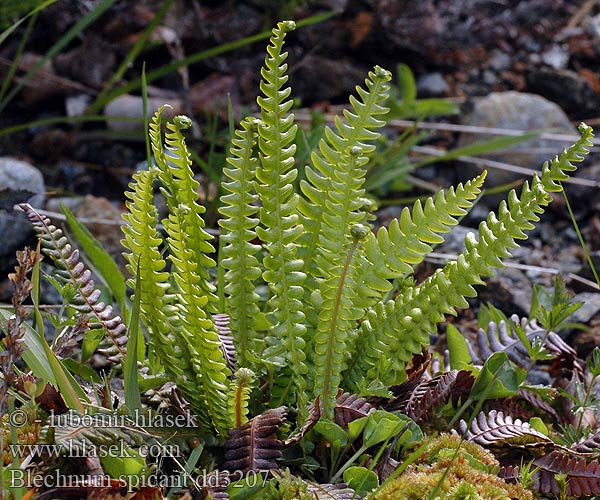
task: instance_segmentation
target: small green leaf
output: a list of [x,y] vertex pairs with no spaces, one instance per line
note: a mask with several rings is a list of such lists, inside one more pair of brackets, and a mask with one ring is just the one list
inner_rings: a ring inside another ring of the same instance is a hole
[[538,417],[532,417],[529,422],[532,428],[543,434],[547,436],[549,435],[549,431],[547,427],[544,423],[542,419]]
[[366,496],[371,491],[379,486],[379,480],[376,473],[364,467],[358,466],[353,466],[346,469],[343,474],[343,478],[345,483],[356,492],[357,495],[362,498]]
[[473,366],[471,355],[470,355],[467,342],[462,333],[452,324],[448,324],[446,330],[447,342],[450,358],[450,365],[452,369],[461,370],[468,370],[472,371],[474,367]]
[[365,447],[370,447],[387,440],[396,435],[403,428],[405,424],[401,418],[394,414],[383,410],[377,410],[371,413],[367,418],[363,436],[363,442]]
[[323,436],[334,448],[338,449],[347,444],[348,440],[348,435],[343,428],[331,421],[319,420],[313,429],[316,432]]
[[82,343],[82,350],[81,359],[83,363],[90,358],[94,353],[105,335],[104,329],[100,328],[95,328],[87,331],[84,336]]
[[398,83],[400,88],[401,94],[401,98],[404,104],[410,103],[416,99],[417,93],[416,83],[412,72],[409,67],[405,64],[399,64],[397,67],[397,73]]
[[519,386],[525,379],[526,375],[526,371],[515,366],[509,359],[505,352],[497,352],[488,358],[476,379],[473,385],[470,396],[473,400],[484,399],[496,399],[518,395]]
[[366,425],[368,417],[362,417],[353,421],[349,422],[348,427],[348,432],[349,438],[351,442],[355,440],[363,431]]
[[106,473],[114,478],[119,478],[123,476],[128,476],[136,481],[145,472],[146,464],[144,458],[138,455],[135,450],[126,445],[125,450],[126,456],[120,456],[112,455],[108,453],[104,456],[100,455],[100,461]]

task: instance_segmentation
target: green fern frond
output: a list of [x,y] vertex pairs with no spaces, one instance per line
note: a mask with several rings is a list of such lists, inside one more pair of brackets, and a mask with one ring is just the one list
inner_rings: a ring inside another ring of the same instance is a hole
[[256,189],[262,204],[259,212],[261,226],[255,229],[264,246],[266,253],[263,262],[264,269],[263,278],[271,290],[271,297],[268,302],[268,318],[271,324],[269,331],[274,342],[280,344],[277,348],[266,353],[267,361],[272,361],[282,349],[291,370],[299,407],[306,408],[307,398],[306,394],[305,333],[304,317],[301,300],[303,296],[302,284],[305,278],[302,268],[302,261],[297,258],[298,239],[303,230],[296,213],[298,196],[294,191],[293,182],[297,176],[297,170],[294,166],[295,145],[291,143],[297,131],[293,114],[289,113],[293,103],[288,98],[292,89],[284,87],[288,78],[285,74],[288,65],[284,63],[287,55],[282,49],[286,33],[296,27],[294,21],[280,22],[274,30],[267,50],[269,54],[261,71],[263,79],[259,85],[264,96],[258,98],[262,120],[258,128],[258,137],[260,164],[256,171],[257,183]]
[[253,119],[244,119],[241,124],[241,130],[236,130],[227,161],[231,167],[223,170],[231,182],[223,182],[222,187],[230,193],[221,197],[222,207],[218,210],[223,217],[218,222],[222,229],[220,237],[225,244],[222,250],[222,257],[220,263],[227,271],[224,276],[224,289],[227,299],[225,312],[229,315],[231,327],[236,344],[237,352],[241,366],[248,366],[248,353],[252,351],[253,341],[256,335],[255,330],[256,318],[259,312],[258,302],[259,296],[255,290],[255,280],[261,276],[258,259],[254,255],[260,250],[259,246],[250,242],[256,238],[256,229],[259,220],[254,216],[258,211],[256,204],[258,197],[254,192],[257,159],[253,155],[253,150],[256,144],[257,121]]
[[203,292],[200,285],[202,278],[197,272],[198,264],[194,260],[194,255],[191,249],[190,235],[185,228],[189,213],[189,208],[181,204],[163,222],[166,231],[169,248],[169,258],[172,264],[171,274],[177,289],[177,301],[180,326],[180,333],[189,349],[190,360],[196,375],[197,392],[200,397],[189,402],[193,408],[200,411],[204,408],[208,409],[211,419],[219,433],[226,433],[233,425],[228,405],[228,382],[231,372],[227,367],[213,320],[207,313],[208,298]]
[[169,216],[162,221],[167,235],[168,257],[171,262],[171,278],[174,288],[176,310],[178,318],[178,333],[189,352],[189,360],[196,378],[189,383],[196,383],[195,398],[189,402],[198,414],[207,411],[217,431],[224,435],[233,425],[228,405],[228,390],[231,371],[227,366],[218,334],[211,315],[216,305],[216,298],[208,273],[208,268],[214,266],[214,261],[206,255],[215,251],[208,241],[211,237],[203,228],[205,224],[201,216],[205,209],[197,203],[198,182],[194,179],[188,152],[181,130],[190,127],[191,121],[186,116],[178,116],[166,124],[165,145],[161,144],[160,119],[164,107],[158,110],[152,122],[151,131],[151,141],[159,171],[158,177],[162,185],[161,189],[169,205]]
[[429,343],[429,333],[435,331],[437,323],[443,320],[445,314],[455,314],[456,308],[469,306],[465,298],[476,296],[474,285],[483,284],[482,277],[494,275],[493,268],[502,267],[500,259],[510,256],[509,250],[518,246],[516,240],[527,238],[524,231],[534,228],[532,223],[539,220],[538,214],[542,213],[551,200],[547,190],[560,189],[559,181],[564,179],[564,171],[573,171],[572,162],[580,162],[592,144],[592,129],[582,124],[580,128],[581,138],[568,150],[564,150],[560,157],[544,165],[541,178],[535,173],[530,186],[528,182],[523,185],[520,199],[513,189],[508,196],[508,204],[504,201],[500,204],[498,217],[492,211],[479,227],[479,241],[471,232],[465,239],[466,249],[455,262],[451,262],[414,289],[408,289],[394,300],[384,304],[380,303],[368,313],[367,320],[362,324],[364,344],[357,346],[354,359],[346,378],[349,387],[358,388],[365,377],[371,380],[378,379],[386,385],[393,385],[403,381],[406,375],[405,367],[413,355],[418,353]]
[[[351,96],[350,102],[354,111],[344,110],[345,122],[337,116],[335,122],[337,132],[326,126],[325,137],[319,143],[319,150],[312,153],[311,158],[316,170],[308,166],[305,169],[307,180],[301,182],[300,186],[304,196],[298,205],[305,231],[301,238],[302,251],[301,255],[304,261],[304,272],[311,276],[319,276],[315,261],[322,227],[330,211],[324,201],[335,188],[334,184],[337,180],[337,167],[343,160],[341,155],[355,147],[362,148],[363,155],[356,165],[358,171],[357,178],[364,178],[365,173],[362,167],[368,162],[368,155],[376,149],[372,144],[381,135],[373,130],[383,126],[384,122],[376,117],[388,113],[388,109],[382,106],[389,94],[391,76],[389,72],[376,66],[365,81],[366,90],[357,85],[356,90],[361,100]],[[361,213],[360,217],[355,217],[355,223],[361,223],[365,221],[368,211],[358,207],[359,202],[364,205],[365,199],[352,200],[352,210]],[[352,194],[361,197],[364,190],[360,189],[364,179]],[[343,227],[348,234],[350,225]]]
[[354,303],[356,294],[355,265],[353,259],[359,242],[351,235],[351,228],[366,221],[367,213],[364,209],[364,184],[368,155],[376,148],[371,144],[381,135],[374,130],[385,124],[376,117],[389,111],[381,104],[388,98],[390,73],[376,66],[365,81],[366,89],[356,87],[360,100],[352,96],[349,100],[354,111],[345,111],[346,122],[337,116],[335,123],[337,132],[328,127],[317,151],[311,156],[316,170],[306,167],[307,180],[300,183],[303,194],[299,207],[305,231],[301,238],[304,269],[310,275],[305,284],[305,295],[318,303],[318,311],[312,314],[310,302],[306,299],[309,321],[316,323],[311,348],[314,352],[313,391],[315,396],[320,396],[326,417],[332,417],[344,359],[358,318]]
[[[187,401],[195,401],[200,398],[195,373],[191,365],[189,351],[186,343],[180,334],[179,317],[174,303],[174,295],[170,292],[169,273],[165,271],[166,264],[159,249],[163,241],[157,230],[158,213],[154,203],[154,182],[156,178],[156,170],[144,170],[134,174],[128,190],[125,194],[128,199],[126,205],[128,212],[122,216],[126,223],[122,228],[125,238],[120,242],[129,252],[124,254],[131,277],[127,284],[135,289],[136,278],[141,287],[140,299],[140,317],[147,328],[151,359],[158,359],[162,367],[172,380],[176,382]],[[205,407],[196,407],[197,415],[204,424],[210,423]]]
[[151,144],[159,171],[158,176],[161,183],[161,191],[165,197],[170,213],[180,206],[187,207],[181,222],[184,231],[188,233],[190,238],[188,244],[193,256],[194,262],[198,263],[197,272],[201,278],[199,285],[203,292],[209,298],[208,311],[216,312],[217,298],[215,294],[215,289],[211,282],[208,269],[215,266],[215,261],[207,255],[214,253],[216,249],[208,242],[213,238],[203,229],[205,225],[202,214],[207,210],[197,202],[199,183],[194,178],[191,168],[191,161],[184,138],[181,131],[191,126],[191,120],[185,116],[177,116],[166,124],[167,129],[163,146],[160,130],[162,113],[166,106],[162,106],[156,113],[151,122]]
[[419,199],[413,206],[412,213],[406,206],[402,211],[400,218],[391,220],[388,228],[383,227],[379,229],[376,236],[371,232],[365,241],[365,257],[360,280],[368,285],[360,290],[364,293],[370,289],[369,285],[372,281],[375,290],[385,292],[391,290],[392,286],[388,280],[406,277],[406,273],[412,273],[414,269],[432,249],[431,244],[441,244],[445,239],[439,235],[447,232],[459,222],[455,217],[461,217],[467,214],[480,192],[486,176],[485,171],[476,178],[456,187],[451,187],[447,192],[441,191],[434,197],[427,198],[423,204]]
[[241,426],[248,421],[248,403],[255,379],[255,374],[249,369],[245,368],[241,368],[236,371],[230,387],[229,406],[233,413],[231,418],[236,428]]

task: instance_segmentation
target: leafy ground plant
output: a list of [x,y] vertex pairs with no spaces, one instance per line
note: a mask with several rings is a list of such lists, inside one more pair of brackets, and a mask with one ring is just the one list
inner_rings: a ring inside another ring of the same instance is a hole
[[[485,174],[415,205],[376,233],[371,228],[373,204],[364,191],[367,168],[386,115],[390,73],[376,66],[350,99],[350,107],[324,134],[296,193],[295,133],[283,40],[295,24],[286,20],[274,28],[261,74],[260,118],[244,118],[231,143],[221,208],[218,258],[205,224],[183,131],[191,125],[189,117],[177,116],[163,128],[162,107],[149,124],[155,165],[134,175],[127,195],[124,234],[132,307],[121,315],[129,320],[129,338],[123,335],[125,324],[102,299],[90,273],[60,229],[28,205],[22,206],[41,238],[42,249],[59,269],[53,281],[67,301],[63,317],[54,319],[71,340],[84,331],[84,349],[79,361],[56,355],[42,335],[22,335],[26,347],[39,351],[38,365],[29,366],[41,390],[49,383],[66,393],[60,418],[47,420],[46,442],[59,447],[63,474],[73,462],[68,453],[69,436],[76,436],[77,449],[124,442],[124,454],[87,460],[84,465],[90,475],[108,474],[114,480],[102,491],[115,496],[153,481],[161,486],[142,491],[147,497],[192,486],[195,494],[218,498],[375,498],[382,482],[398,477],[423,453],[431,438],[423,438],[432,409],[444,404],[451,414],[440,426],[461,429],[464,439],[479,441],[469,433],[480,419],[458,422],[464,413],[477,416],[486,400],[504,400],[519,393],[525,376],[506,349],[494,349],[478,368],[473,359],[456,358],[465,366],[443,370],[430,368],[429,335],[475,291],[526,234],[574,166],[586,154],[593,131],[582,123],[580,139],[523,185],[520,196],[515,192],[479,225],[479,238],[469,233],[464,253],[419,284],[412,277],[414,268],[472,206],[484,182]],[[83,390],[74,377],[101,382],[85,362],[95,352],[105,354],[112,378],[124,373],[125,403],[114,395],[109,381]],[[137,410],[190,417],[185,426],[136,425]],[[23,396],[15,384],[9,406],[17,399],[29,412],[50,411],[47,400]],[[443,447],[453,453],[431,494],[441,491],[459,454],[460,442]],[[155,462],[142,452],[150,445],[178,444],[181,454],[165,453]],[[453,491],[454,498],[476,498],[477,489],[468,484]],[[505,417],[490,412],[485,422],[491,431],[506,424]],[[155,202],[155,185],[164,198],[167,214],[161,217]],[[125,418],[117,429],[102,425],[102,416]],[[522,434],[555,449],[536,433],[527,431]],[[134,377],[144,399],[133,397],[131,387]],[[38,301],[34,292],[36,328],[41,329]],[[81,422],[84,412],[94,416],[93,427]],[[565,354],[565,358],[574,371],[579,362]],[[147,336],[135,335],[138,319]],[[39,283],[39,264],[35,264],[33,284]],[[182,481],[168,490],[168,478]],[[559,467],[548,455],[548,470]],[[272,472],[283,464],[293,471]],[[48,474],[48,463],[42,462],[41,474]],[[513,468],[504,477],[518,478]]]

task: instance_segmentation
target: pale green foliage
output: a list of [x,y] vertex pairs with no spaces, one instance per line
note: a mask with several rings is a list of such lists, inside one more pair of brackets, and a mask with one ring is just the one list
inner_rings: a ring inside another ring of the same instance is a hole
[[[365,393],[372,384],[394,385],[404,381],[411,358],[426,348],[437,323],[467,304],[466,298],[476,295],[473,287],[492,272],[526,234],[550,200],[548,192],[560,190],[560,183],[590,145],[591,129],[581,125],[581,138],[571,149],[544,166],[541,175],[524,185],[520,199],[513,190],[506,201],[479,226],[479,240],[470,234],[465,252],[420,284],[412,282],[412,271],[469,209],[480,193],[486,174],[403,210],[400,217],[374,234],[369,226],[370,206],[363,189],[368,161],[384,121],[390,74],[377,66],[350,100],[351,109],[327,129],[297,194],[292,186],[297,176],[292,142],[297,128],[293,121],[283,45],[286,32],[295,26],[285,21],[274,30],[262,74],[261,119],[244,119],[232,142],[222,200],[220,265],[224,267],[224,311],[230,316],[232,332],[239,352],[239,365],[235,377],[227,367],[211,317],[217,305],[207,270],[214,262],[206,255],[212,251],[197,202],[196,190],[181,129],[188,123],[181,116],[167,125],[166,146],[163,150],[158,112],[150,127],[161,186],[170,214],[163,222],[166,231],[167,255],[172,265],[168,276],[161,256],[151,193],[153,173],[136,174],[129,197],[126,236],[130,273],[140,264],[140,276],[151,282],[143,285],[141,307],[155,353],[199,414],[210,419],[219,431],[246,421],[251,387],[255,379],[269,382],[270,405],[296,404],[302,421],[308,401],[320,396],[325,418],[332,418],[338,387]],[[396,297],[387,299],[394,279],[401,283]],[[168,345],[173,338],[179,346]]]
[[302,272],[303,262],[297,257],[298,239],[303,230],[297,212],[298,194],[294,192],[293,182],[297,176],[297,170],[294,165],[295,146],[292,142],[297,130],[293,114],[288,113],[293,103],[288,98],[292,90],[284,85],[288,81],[286,60],[288,53],[281,53],[286,32],[295,29],[294,21],[280,22],[273,32],[270,44],[267,48],[268,55],[261,73],[263,78],[259,86],[264,96],[258,98],[262,120],[258,126],[258,139],[260,164],[256,173],[257,178],[256,191],[261,201],[260,216],[260,225],[257,229],[257,234],[264,244],[263,278],[271,290],[271,295],[268,301],[269,334],[281,344],[264,354],[271,363],[281,356],[287,362],[300,406],[304,407],[307,401],[306,390],[306,377],[308,370],[305,362],[306,336],[305,316],[302,306],[303,289],[302,285],[306,275]]
[[210,236],[203,229],[204,223],[201,216],[204,210],[197,202],[196,190],[199,184],[193,179],[189,157],[180,128],[188,128],[190,121],[185,117],[177,117],[167,125],[166,147],[160,132],[163,108],[158,110],[151,123],[151,141],[158,168],[158,177],[169,208],[169,216],[162,220],[167,236],[168,258],[171,263],[170,275],[163,271],[165,265],[158,248],[160,242],[156,230],[156,210],[153,205],[153,172],[139,173],[132,183],[128,206],[130,214],[125,216],[129,224],[124,228],[125,238],[123,244],[128,250],[129,271],[136,276],[138,261],[142,292],[140,300],[141,318],[147,326],[154,352],[168,373],[173,375],[198,415],[206,422],[211,423],[222,434],[234,425],[227,397],[231,373],[225,361],[217,331],[209,313],[214,307],[215,298],[207,269],[215,263],[206,254],[215,250],[209,242]]

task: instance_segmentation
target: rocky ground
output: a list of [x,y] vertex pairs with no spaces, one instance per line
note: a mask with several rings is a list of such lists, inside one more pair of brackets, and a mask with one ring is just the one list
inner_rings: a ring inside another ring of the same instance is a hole
[[[449,149],[491,136],[472,133],[466,126],[507,129],[513,131],[542,129],[550,133],[515,149],[486,156],[490,185],[500,185],[524,177],[524,172],[513,167],[533,169],[573,140],[578,120],[600,127],[600,7],[595,1],[577,0],[411,0],[236,1],[175,0],[142,52],[123,74],[123,82],[138,78],[145,60],[147,73],[201,51],[259,33],[284,16],[299,20],[320,12],[333,11],[337,13],[323,22],[297,30],[289,36],[291,83],[301,109],[327,111],[347,101],[347,96],[376,63],[393,71],[402,62],[416,73],[418,97],[445,97],[460,105],[461,113],[455,117],[426,120],[435,124],[424,144]],[[146,161],[142,130],[137,123],[115,121],[50,125],[35,123],[13,134],[7,128],[34,121],[82,114],[116,72],[119,64],[159,13],[163,0],[119,1],[49,61],[0,114],[0,187],[38,192],[32,203],[51,212],[59,212],[59,201],[67,202],[116,257],[119,253],[119,220],[124,190],[132,172]],[[509,313],[528,314],[533,282],[549,286],[558,272],[584,305],[575,319],[588,324],[590,331],[572,336],[584,355],[600,340],[600,296],[562,198],[558,197],[525,247],[516,251],[510,265],[481,292],[480,300],[489,300]],[[261,41],[173,71],[149,82],[150,108],[169,101],[179,111],[194,115],[197,125],[190,135],[191,147],[206,161],[211,150],[216,165],[223,154],[227,95],[237,116],[254,105],[265,42]],[[84,17],[97,2],[61,0],[40,13],[16,71],[16,82],[73,24]],[[600,163],[594,153],[577,174],[578,181],[567,184],[567,191],[595,263],[600,267]],[[0,260],[4,271],[10,268],[13,252],[32,238],[28,224],[14,212],[0,214]],[[447,186],[480,170],[482,163],[471,160],[424,168],[414,174],[431,185]],[[487,196],[438,251],[440,260],[461,250],[462,238],[498,199]],[[101,111],[107,116],[141,117],[141,99],[137,88],[110,101]],[[0,45],[0,75],[6,74],[21,41],[24,25]],[[400,212],[392,205],[379,214],[383,221]],[[0,287],[0,298],[8,299],[9,287]],[[400,122],[389,133],[396,133],[407,124]]]

